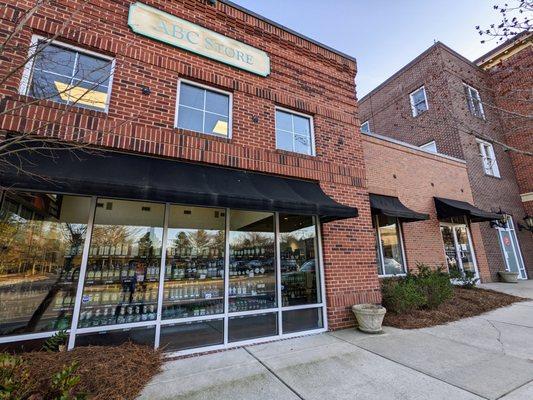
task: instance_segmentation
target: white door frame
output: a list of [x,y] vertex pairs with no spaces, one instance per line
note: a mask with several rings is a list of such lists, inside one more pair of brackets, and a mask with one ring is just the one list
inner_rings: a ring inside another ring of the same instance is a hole
[[511,215],[506,215],[507,219],[506,223],[506,227],[497,226],[496,228],[498,232],[499,241],[504,258],[506,271],[510,271],[509,263],[508,260],[509,256],[506,250],[503,241],[503,231],[507,232],[511,238],[511,243],[515,256],[519,274],[518,279],[527,280],[528,278],[519,243],[514,226],[514,222]]
[[[475,271],[475,278],[480,279],[479,271],[475,251],[471,237],[469,226],[467,222],[466,217],[464,217],[464,223],[440,222],[440,226],[446,226],[452,228],[452,232],[453,236],[455,250],[459,268],[463,273],[464,271],[463,263],[460,255],[460,250],[459,246],[456,232],[455,228],[459,228],[464,227],[466,231],[467,235],[468,244],[470,248],[471,253]],[[441,235],[442,238],[442,232]]]

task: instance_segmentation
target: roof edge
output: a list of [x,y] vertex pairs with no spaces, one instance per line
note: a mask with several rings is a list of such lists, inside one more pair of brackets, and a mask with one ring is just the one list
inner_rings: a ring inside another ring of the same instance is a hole
[[338,55],[353,62],[357,62],[356,58],[333,48],[309,37],[295,31],[281,24],[267,18],[257,13],[237,4],[232,1],[228,0],[219,0],[220,2],[261,20],[276,27],[301,38],[322,48]]

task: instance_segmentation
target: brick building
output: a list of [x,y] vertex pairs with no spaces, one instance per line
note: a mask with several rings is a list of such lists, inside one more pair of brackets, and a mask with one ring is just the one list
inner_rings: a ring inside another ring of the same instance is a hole
[[[533,67],[533,34],[525,32],[505,42],[493,50],[484,55],[474,62],[489,74],[494,92],[496,106],[504,110],[500,115],[505,130],[506,143],[510,146],[533,153],[533,123],[531,119],[533,108],[531,101],[533,82],[531,71]],[[528,215],[533,215],[533,158],[516,152],[509,152],[511,158],[524,207]]]
[[[363,143],[367,173],[368,190],[371,196],[377,195],[397,198],[408,208],[427,215],[427,219],[408,221],[400,219],[401,230],[400,241],[403,248],[405,265],[409,271],[415,271],[419,264],[446,268],[446,259],[449,250],[441,237],[442,222],[437,214],[434,198],[450,198],[469,203],[473,202],[465,161],[444,155],[436,154],[390,138],[373,134],[364,134]],[[482,281],[490,280],[490,273],[481,237],[480,223],[469,223],[462,227],[472,254],[473,268]],[[446,174],[441,173],[446,169]]]
[[[17,155],[4,155],[0,183],[2,187],[2,246],[0,303],[0,343],[38,343],[59,329],[71,329],[69,346],[114,343],[130,339],[181,352],[223,348],[237,344],[344,327],[354,324],[348,307],[355,303],[380,301],[369,201],[365,183],[363,144],[358,129],[354,84],[356,60],[228,2],[147,0],[143,2],[59,1],[39,8],[2,54],[2,73],[0,132],[7,141],[37,136],[38,142],[17,142]],[[22,1],[2,3],[2,34],[4,38],[35,2]],[[45,149],[36,153],[29,150],[36,143]]]
[[442,43],[436,43],[360,100],[359,111],[363,130],[395,138],[419,147],[454,157],[465,161],[473,197],[473,204],[481,209],[510,216],[504,224],[480,223],[481,242],[488,261],[492,280],[497,280],[497,271],[509,269],[519,272],[524,279],[533,272],[533,239],[530,232],[518,229],[526,212],[523,206],[511,159],[503,147],[497,144],[506,142],[506,128],[498,110],[495,106],[497,97],[489,74]]

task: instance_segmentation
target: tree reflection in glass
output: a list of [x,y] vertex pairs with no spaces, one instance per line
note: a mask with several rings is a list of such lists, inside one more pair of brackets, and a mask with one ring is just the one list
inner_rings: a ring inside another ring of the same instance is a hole
[[287,214],[280,214],[279,218],[280,230],[280,248],[281,262],[282,296],[283,306],[290,306],[316,303],[320,302],[319,287],[319,283],[317,271],[318,266],[316,250],[316,227],[312,216],[291,215]]
[[235,312],[265,309],[276,307],[276,286],[274,216],[270,213],[239,211],[232,211],[230,221],[230,253],[229,274],[230,278],[229,287],[229,312]]

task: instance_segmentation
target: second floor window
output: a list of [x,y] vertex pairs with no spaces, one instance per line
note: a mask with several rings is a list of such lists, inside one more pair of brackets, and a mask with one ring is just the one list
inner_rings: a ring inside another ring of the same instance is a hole
[[104,111],[108,108],[113,69],[113,59],[74,47],[69,45],[56,42],[49,43],[45,38],[33,37],[30,53],[34,58],[25,66],[20,92],[25,95],[40,99],[45,99],[64,104]]
[[314,155],[314,143],[312,117],[297,113],[281,109],[276,109],[276,119],[275,123],[276,127],[276,148],[303,154]]
[[410,100],[412,111],[413,118],[428,110],[428,103],[426,93],[424,86],[421,87],[410,94]]
[[468,107],[471,114],[481,119],[485,119],[485,116],[482,103],[479,92],[478,90],[464,83],[464,88]]
[[369,121],[366,121],[362,123],[360,129],[362,133],[370,133],[370,126]]
[[200,85],[191,83],[184,81],[179,82],[178,107],[176,121],[176,127],[197,132],[215,135],[229,138],[231,135],[231,94]]
[[490,143],[479,139],[477,140],[479,147],[480,151],[480,155],[482,159],[483,166],[485,174],[491,176],[500,177],[499,169],[497,163],[493,145]]

